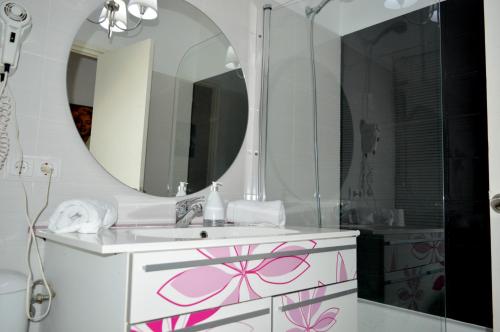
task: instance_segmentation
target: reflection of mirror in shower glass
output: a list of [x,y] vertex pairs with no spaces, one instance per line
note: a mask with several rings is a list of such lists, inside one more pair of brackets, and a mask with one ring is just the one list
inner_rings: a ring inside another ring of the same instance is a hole
[[353,148],[354,136],[351,109],[348,101],[343,90],[341,92],[341,142],[342,140],[341,149],[341,180],[340,184],[343,186],[351,167],[352,160],[353,156]]
[[[439,282],[444,278],[443,177],[442,132],[440,40],[439,26],[427,18],[432,8],[428,7],[342,36],[342,86],[350,111],[350,126],[344,125],[345,111],[343,106],[342,150],[353,150],[351,157],[352,162],[341,161],[341,174],[344,175],[341,192],[342,202],[341,218],[343,226],[360,230],[358,253],[359,275],[359,297],[370,300],[440,316],[444,316],[444,284]],[[431,243],[434,259],[423,262],[421,249]]]

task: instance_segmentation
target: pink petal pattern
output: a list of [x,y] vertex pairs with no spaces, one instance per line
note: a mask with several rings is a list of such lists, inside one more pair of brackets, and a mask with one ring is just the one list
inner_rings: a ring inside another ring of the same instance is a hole
[[329,308],[324,311],[319,317],[316,322],[313,326],[314,331],[323,332],[328,331],[336,322],[336,318],[339,312],[339,308]]
[[[302,314],[302,311],[299,309],[293,309],[295,310],[290,310],[285,312],[286,318],[295,325],[301,328],[306,328],[306,323],[305,318]],[[283,297],[286,301],[286,305],[294,304],[295,303],[291,298],[287,296],[283,296]]]
[[151,330],[151,331],[158,332],[162,332],[163,321],[160,320],[160,321],[151,322],[146,324]]
[[[326,287],[319,287],[314,290],[312,297],[313,298],[318,298],[324,296],[326,292]],[[309,306],[310,310],[310,316],[314,316],[317,313],[321,306],[321,302],[317,302],[319,303],[314,303]],[[320,282],[319,281],[318,286],[322,286],[324,285]],[[302,298],[301,297],[301,301],[307,300]]]
[[[177,274],[168,280],[158,289],[157,294],[168,302],[178,306],[193,306],[208,300],[214,300],[217,305],[224,305],[236,303],[246,300],[262,298],[254,288],[256,284],[263,283],[281,285],[290,284],[304,274],[311,267],[307,261],[308,255],[291,255],[259,260],[243,261],[191,268]],[[257,245],[239,246],[202,249],[197,250],[203,257],[210,260],[219,258],[243,256],[259,253],[266,253]],[[270,253],[293,251],[313,248],[318,244],[314,241],[305,241],[302,246],[285,242],[278,245],[272,249]]]
[[420,269],[408,269],[403,272],[408,279],[405,286],[401,287],[398,291],[398,296],[400,305],[412,310],[419,310],[419,304],[424,296],[424,292],[421,288],[421,278],[419,275],[421,274]]
[[341,282],[349,280],[345,263],[343,256],[340,251],[339,253],[338,251],[337,258],[337,266],[336,270],[337,274],[337,282]]
[[433,234],[429,237],[418,236],[413,239],[420,240],[424,240],[424,242],[418,242],[412,245],[411,251],[414,257],[419,260],[423,260],[429,263],[433,263],[443,261],[444,249],[444,242],[439,234]]
[[[169,279],[157,292],[158,295],[171,303],[182,307],[195,305],[215,296],[225,289],[229,284],[233,278],[233,276],[213,266],[204,266],[194,269],[190,269],[182,272]],[[200,276],[203,276],[203,282],[200,282]],[[172,300],[175,298],[179,300],[176,301]]]
[[190,314],[185,327],[191,327],[196,325],[199,323],[204,321],[215,314],[220,308],[221,307],[216,307],[218,308],[214,308]]
[[194,326],[205,321],[219,311],[220,307],[210,309],[192,313],[183,315],[178,315],[163,319],[153,321],[142,324],[139,324],[139,331],[136,327],[132,327],[130,331],[133,332],[145,331],[152,332],[174,331]]
[[[318,314],[321,304],[322,303],[315,303],[310,305],[299,308],[286,311],[285,315],[288,321],[295,326],[285,332],[325,332],[332,328],[336,324],[338,315],[341,309],[333,307],[327,309]],[[318,284],[318,288],[308,291],[299,292],[299,303],[308,299],[312,299],[322,297],[326,292],[326,288],[320,281]],[[284,295],[282,299],[284,305],[289,305],[295,303],[291,297]]]

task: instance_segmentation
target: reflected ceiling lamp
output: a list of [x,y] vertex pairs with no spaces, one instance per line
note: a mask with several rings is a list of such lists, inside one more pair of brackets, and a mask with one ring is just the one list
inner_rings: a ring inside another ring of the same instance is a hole
[[226,68],[231,70],[238,69],[240,66],[238,58],[236,55],[234,48],[232,46],[228,46],[227,51],[226,49],[225,66]]
[[[95,24],[98,24],[106,30],[108,31],[108,38],[111,38],[113,32],[122,32],[131,31],[139,27],[143,20],[155,20],[158,16],[157,0],[129,0],[128,4],[123,0],[107,0],[104,5],[99,17],[98,21],[87,20]],[[129,13],[139,19],[132,28],[127,26],[127,17]]]
[[398,10],[410,7],[411,6],[412,6],[418,2],[418,0],[385,0],[384,5],[387,9]]
[[430,21],[434,22],[435,23],[439,23],[440,21],[440,14],[439,5],[432,5],[430,11],[431,12],[430,17]]

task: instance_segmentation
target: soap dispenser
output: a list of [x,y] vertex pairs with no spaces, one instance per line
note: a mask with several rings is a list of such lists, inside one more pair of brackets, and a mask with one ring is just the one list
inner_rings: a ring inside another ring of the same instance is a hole
[[180,182],[178,187],[176,197],[179,197],[186,196],[187,184],[189,183],[185,182]]
[[221,196],[219,192],[219,188],[221,184],[217,182],[213,182],[211,187],[210,192],[206,200],[204,214],[204,223],[209,223],[214,224],[225,223],[225,210],[223,201]]

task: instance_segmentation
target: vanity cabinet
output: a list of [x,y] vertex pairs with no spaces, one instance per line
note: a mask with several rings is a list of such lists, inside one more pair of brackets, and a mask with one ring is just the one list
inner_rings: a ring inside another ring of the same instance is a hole
[[327,286],[318,281],[318,288],[310,289],[278,296],[273,298],[273,327],[273,331],[357,331],[357,284],[355,280]]
[[129,319],[131,323],[147,321],[164,316],[166,312],[173,315],[244,302],[310,288],[317,287],[319,281],[325,284],[331,284],[356,278],[356,261],[355,238],[313,240],[289,242],[267,243],[256,245],[244,245],[171,251],[137,253],[131,254],[130,293]]
[[[306,328],[316,326],[317,331],[356,332],[357,306],[356,233],[348,233],[335,238],[305,239],[248,244],[233,238],[232,245],[207,246],[215,242],[196,242],[206,247],[156,251],[148,246],[142,246],[140,251],[119,252],[121,247],[117,246],[116,253],[108,254],[97,253],[69,246],[49,239],[46,244],[46,268],[48,277],[57,293],[51,313],[41,324],[41,332],[89,331],[146,332],[184,331],[209,331],[213,332],[234,331],[316,331]],[[307,311],[307,318],[297,316]]]

